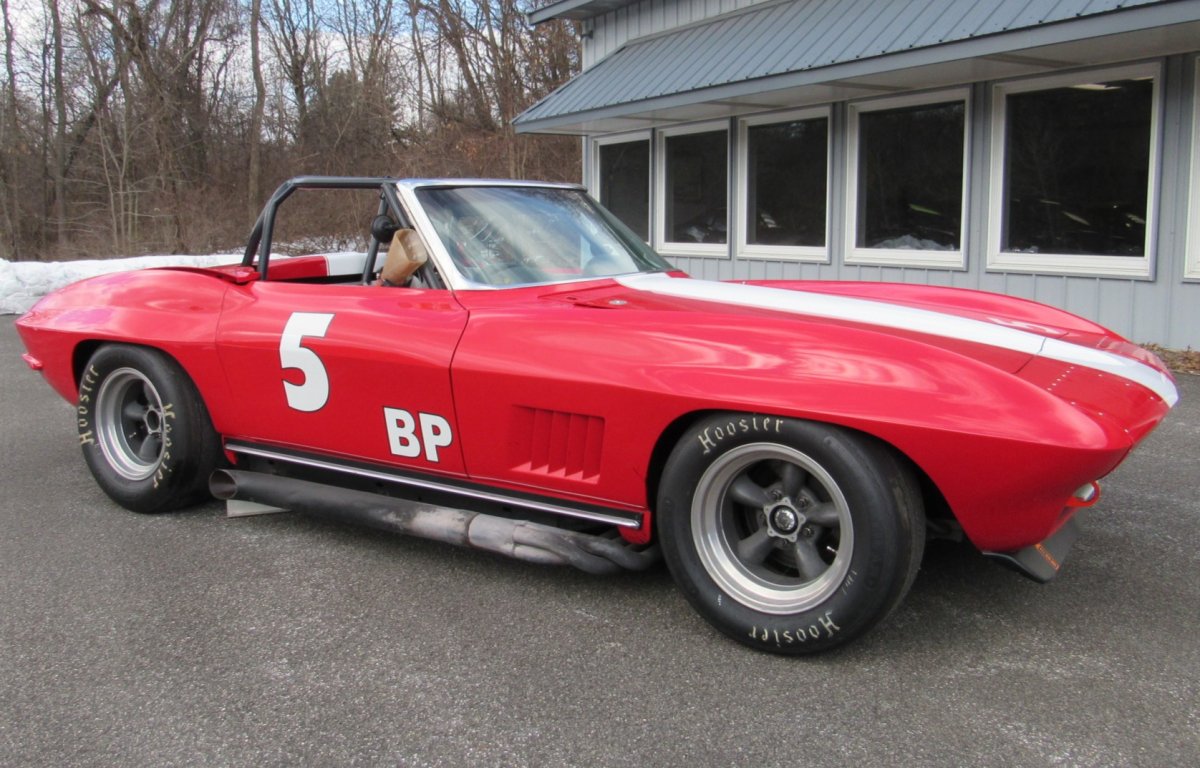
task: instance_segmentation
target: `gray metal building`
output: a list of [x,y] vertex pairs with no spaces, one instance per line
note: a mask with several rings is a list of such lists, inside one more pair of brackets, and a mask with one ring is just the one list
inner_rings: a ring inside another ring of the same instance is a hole
[[1099,321],[1136,341],[1200,349],[1200,0],[557,0],[529,15],[534,24],[560,18],[581,20],[584,72],[517,118],[518,131],[583,136],[585,181],[592,193],[677,265],[700,278],[876,279],[978,288],[1039,300]]

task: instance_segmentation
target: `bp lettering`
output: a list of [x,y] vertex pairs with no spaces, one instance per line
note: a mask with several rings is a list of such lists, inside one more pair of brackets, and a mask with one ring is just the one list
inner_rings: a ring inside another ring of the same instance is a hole
[[384,407],[384,416],[390,451],[393,455],[408,458],[417,458],[423,454],[426,460],[435,463],[439,462],[438,449],[449,446],[453,441],[452,429],[448,421],[440,415],[425,413],[419,413],[415,416],[408,410]]

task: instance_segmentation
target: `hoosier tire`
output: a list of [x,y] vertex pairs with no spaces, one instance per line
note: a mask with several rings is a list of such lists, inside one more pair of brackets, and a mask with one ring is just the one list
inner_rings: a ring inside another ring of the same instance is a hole
[[666,462],[658,497],[657,526],[665,558],[672,575],[690,603],[716,628],[749,647],[784,654],[802,654],[829,650],[859,636],[885,618],[908,591],[919,567],[924,547],[924,517],[918,484],[893,450],[870,437],[826,424],[743,413],[720,413],[705,419],[685,433]]
[[97,350],[86,365],[81,380],[77,410],[80,441],[84,459],[100,487],[109,497],[126,508],[139,513],[167,512],[188,506],[207,497],[207,479],[221,460],[220,442],[201,397],[188,376],[176,362],[161,352],[139,346],[110,344]]

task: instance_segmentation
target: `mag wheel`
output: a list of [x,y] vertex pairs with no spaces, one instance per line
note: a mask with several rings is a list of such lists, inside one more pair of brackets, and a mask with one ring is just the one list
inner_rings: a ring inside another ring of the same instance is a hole
[[692,542],[704,567],[723,590],[740,603],[771,614],[795,613],[820,604],[839,588],[847,573],[854,547],[853,525],[843,491],[827,471],[810,457],[790,447],[771,443],[750,443],[724,453],[704,471],[694,492],[692,510]]
[[923,551],[924,521],[917,483],[892,450],[868,437],[829,425],[750,414],[718,414],[694,426],[679,442],[666,465],[658,499],[658,526],[667,563],[687,598],[715,627],[747,645],[780,653],[808,653],[832,648],[860,635],[887,615],[911,586]]
[[77,410],[80,441],[85,460],[99,485],[113,500],[134,511],[148,513],[167,511],[193,503],[207,496],[207,479],[220,460],[220,444],[205,407],[191,381],[177,363],[157,351],[135,346],[109,345],[100,348],[88,362],[81,380]]

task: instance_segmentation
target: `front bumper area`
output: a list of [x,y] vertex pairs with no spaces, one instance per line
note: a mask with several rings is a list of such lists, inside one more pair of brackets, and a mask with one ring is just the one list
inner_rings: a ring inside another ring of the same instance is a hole
[[984,555],[994,559],[1007,566],[1040,583],[1046,583],[1055,577],[1071,548],[1079,536],[1079,525],[1073,516],[1068,520],[1054,533],[1042,542],[1011,552],[983,551]]

